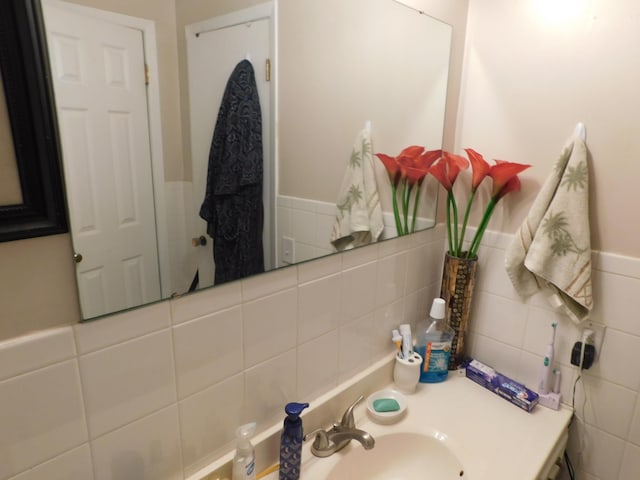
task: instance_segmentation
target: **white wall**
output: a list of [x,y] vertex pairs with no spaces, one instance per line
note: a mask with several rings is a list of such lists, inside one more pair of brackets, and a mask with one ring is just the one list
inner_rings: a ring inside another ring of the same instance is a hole
[[[637,240],[640,229],[634,205],[640,202],[637,180],[640,172],[640,125],[638,121],[640,73],[640,4],[631,0],[613,2],[602,0],[486,0],[470,2],[461,100],[458,121],[456,151],[469,146],[490,157],[533,164],[523,175],[523,191],[502,201],[489,228],[510,234],[517,230],[577,121],[585,121],[591,162],[590,169],[592,247],[600,252],[594,256],[594,319],[608,326],[599,363],[586,374],[587,407],[571,430],[571,453],[581,472],[578,478],[588,480],[631,480],[637,478],[640,467],[640,368],[634,354],[640,349],[640,327],[637,321],[639,281],[640,244]],[[522,304],[504,274],[502,245],[488,241],[480,250],[481,261],[479,291],[474,306],[472,353],[489,363],[535,385],[541,356],[554,316],[540,299]],[[560,319],[559,360],[563,365],[565,395],[572,372],[568,367],[568,349],[579,336],[566,319]],[[560,20],[552,18],[565,6],[571,7]],[[578,403],[583,403],[582,385],[578,385]]]
[[[640,258],[640,243],[635,239],[640,233],[640,224],[629,210],[640,198],[637,181],[640,176],[640,139],[637,113],[640,108],[640,62],[637,47],[640,42],[640,4],[632,0],[560,0],[553,2],[542,0],[487,0],[470,3],[462,96],[456,148],[472,147],[490,158],[504,159],[534,165],[523,176],[523,193],[509,202],[507,215],[496,217],[490,228],[507,232],[515,231],[577,122],[584,121],[587,129],[587,144],[591,154],[591,190],[592,246],[599,250]],[[565,19],[557,22],[544,17],[542,13],[551,14],[563,5],[574,6]]]

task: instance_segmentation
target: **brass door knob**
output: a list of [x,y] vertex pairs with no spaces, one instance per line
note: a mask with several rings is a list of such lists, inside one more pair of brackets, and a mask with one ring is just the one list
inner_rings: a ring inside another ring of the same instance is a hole
[[83,258],[82,254],[78,253],[74,253],[73,258],[75,262],[76,263],[80,263],[83,259]]
[[205,246],[207,244],[207,240],[205,236],[201,235],[200,237],[196,238],[192,238],[192,245],[195,247],[201,246]]

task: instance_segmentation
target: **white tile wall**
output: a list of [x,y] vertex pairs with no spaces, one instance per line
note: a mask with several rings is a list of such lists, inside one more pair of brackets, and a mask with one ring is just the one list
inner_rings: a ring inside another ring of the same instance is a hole
[[[440,228],[408,238],[398,239],[284,269],[99,320],[30,335],[0,344],[0,471],[0,480],[71,479],[170,479],[183,477],[233,446],[236,426],[255,419],[261,428],[282,420],[284,404],[293,400],[308,401],[345,380],[389,351],[388,332],[377,331],[403,322],[406,314],[414,318],[423,303],[415,296],[440,278],[440,265],[424,249],[425,242],[441,246],[444,231]],[[381,288],[390,305],[376,299],[376,288]],[[388,278],[378,279],[378,264]],[[412,273],[408,275],[408,259],[412,260]]]
[[[594,308],[591,320],[608,326],[597,363],[585,373],[576,387],[575,405],[577,415],[571,427],[569,452],[581,480],[634,480],[640,477],[639,457],[640,441],[640,415],[638,401],[640,386],[640,373],[634,353],[640,350],[640,323],[637,319],[640,283],[640,260],[594,251],[593,260]],[[537,387],[544,351],[551,337],[551,323],[558,322],[555,350],[556,360],[563,376],[561,386],[564,401],[571,404],[576,371],[569,362],[572,345],[581,337],[581,329],[549,307],[543,295],[539,294],[524,302],[518,297],[504,270],[504,251],[512,236],[488,232],[479,251],[480,261],[471,322],[470,351],[473,356],[532,387]],[[561,480],[569,479],[565,471]]]
[[[294,240],[294,262],[300,262],[326,255],[335,252],[335,247],[330,243],[330,239],[335,221],[337,210],[334,203],[313,201],[307,199],[288,196],[278,196],[276,204],[277,208],[277,265],[284,265],[281,257],[279,245],[283,235]],[[393,214],[386,211],[383,215],[384,227],[380,239],[396,238],[397,234]],[[434,224],[434,219],[418,218],[416,224],[416,230],[428,228]]]
[[[388,339],[389,328],[402,322],[414,322],[424,314],[439,289],[444,233],[441,228],[326,258],[136,310],[112,318],[30,335],[0,344],[0,480],[71,479],[151,479],[180,478],[232,446],[234,429],[241,423],[257,419],[261,428],[282,419],[284,403],[293,400],[307,400],[348,378],[393,348]],[[608,326],[599,360],[576,388],[578,413],[571,430],[570,451],[582,478],[590,480],[636,480],[640,447],[640,374],[634,354],[640,347],[634,295],[640,278],[640,260],[594,254],[595,320]],[[537,382],[544,348],[549,339],[551,321],[559,321],[556,351],[563,375],[562,390],[566,400],[571,398],[574,371],[568,361],[568,353],[580,330],[551,311],[542,297],[522,302],[510,286],[500,259],[509,237],[489,234],[480,251],[481,261],[469,341],[471,354],[532,386]],[[319,328],[308,323],[319,298],[328,299],[338,284],[343,298],[336,321],[334,305],[320,315],[332,326]],[[326,353],[334,361],[321,368],[313,359]],[[247,337],[248,325],[263,338]],[[223,341],[217,334],[221,328],[227,336]],[[375,299],[383,293],[388,304]],[[588,402],[582,410],[584,391]]]
[[86,443],[77,448],[64,453],[29,470],[15,477],[14,480],[39,480],[43,479],[52,480],[91,480],[94,478],[89,444]]

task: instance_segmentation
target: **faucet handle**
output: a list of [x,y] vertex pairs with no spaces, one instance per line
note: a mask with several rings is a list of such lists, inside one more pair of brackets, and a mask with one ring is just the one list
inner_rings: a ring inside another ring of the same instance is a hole
[[304,441],[310,440],[309,439],[314,437],[313,445],[314,449],[324,449],[328,448],[330,442],[327,433],[323,428],[319,428],[304,436]]
[[341,421],[340,426],[344,428],[351,428],[349,429],[355,428],[355,420],[353,414],[353,410],[358,403],[364,399],[364,395],[361,395],[350,405],[344,413]]

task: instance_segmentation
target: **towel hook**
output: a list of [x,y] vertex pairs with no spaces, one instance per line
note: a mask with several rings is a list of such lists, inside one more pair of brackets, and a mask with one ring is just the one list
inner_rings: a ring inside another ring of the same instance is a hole
[[584,124],[585,123],[579,122],[578,123],[575,128],[574,135],[578,136],[584,141],[586,141],[586,128]]

